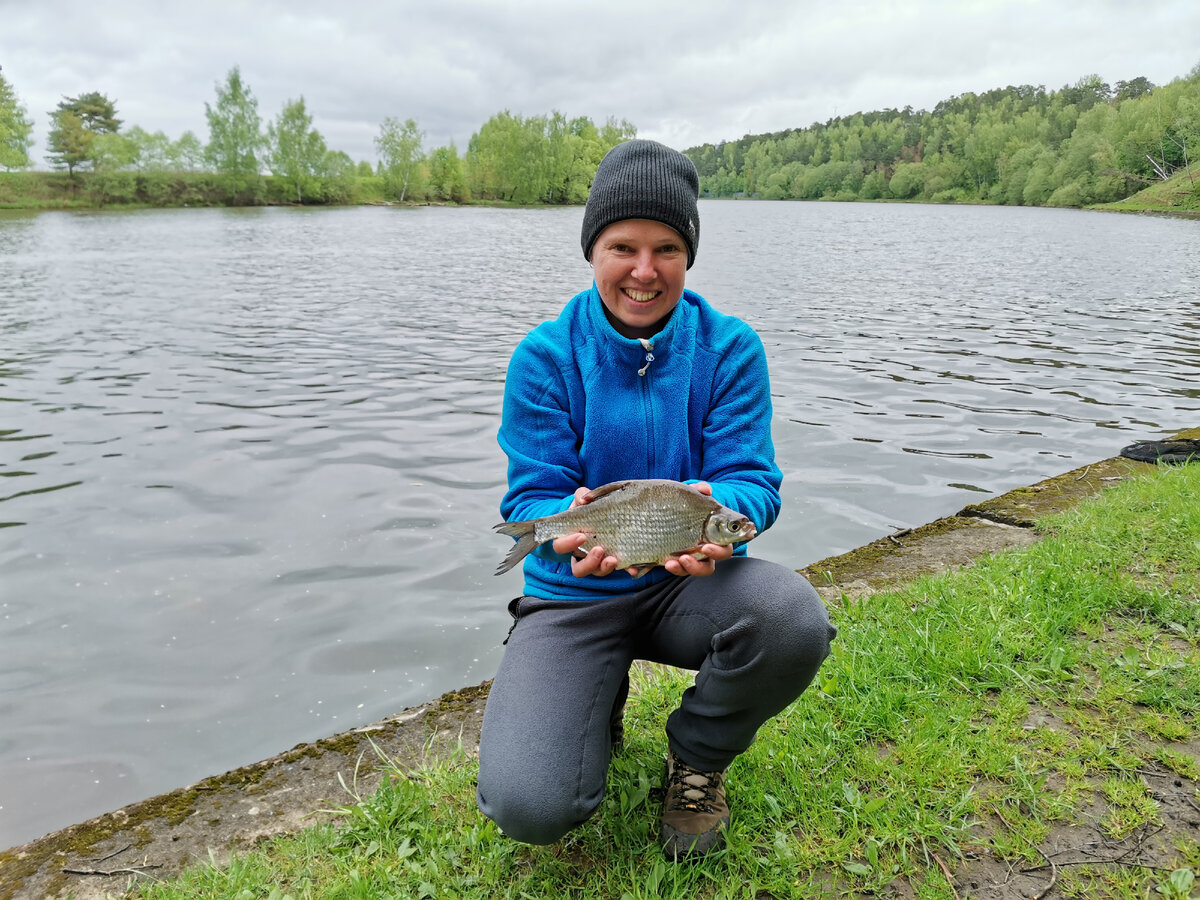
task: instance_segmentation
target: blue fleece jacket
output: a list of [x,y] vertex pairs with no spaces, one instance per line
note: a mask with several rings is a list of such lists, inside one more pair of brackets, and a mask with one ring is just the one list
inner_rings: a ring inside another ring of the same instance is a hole
[[[711,307],[703,297],[687,289],[661,331],[646,345],[620,335],[606,318],[596,284],[568,302],[558,319],[540,324],[516,347],[508,367],[499,442],[508,458],[508,490],[499,507],[505,521],[524,521],[567,510],[578,486],[593,488],[614,481],[649,478],[710,482],[715,500],[751,518],[760,534],[774,522],[780,507],[781,472],[775,463],[770,431],[772,415],[767,364],[761,340],[748,325]],[[573,577],[569,557],[557,555],[547,543],[524,559],[525,594],[553,600],[587,600],[637,590],[673,576],[660,566],[636,581],[622,570],[605,577]],[[739,544],[736,553],[745,554],[747,545]]]

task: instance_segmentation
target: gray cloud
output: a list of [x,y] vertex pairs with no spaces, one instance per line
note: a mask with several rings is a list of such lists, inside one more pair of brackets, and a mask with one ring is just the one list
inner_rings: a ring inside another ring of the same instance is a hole
[[432,4],[378,4],[364,1],[210,0],[202,5],[120,0],[95,5],[63,0],[0,0],[0,66],[33,116],[39,163],[50,111],[62,97],[97,89],[113,99],[124,122],[176,138],[188,129],[207,139],[204,105],[215,100],[215,86],[236,63],[258,101],[264,121],[273,118],[287,101],[301,96],[330,147],[373,161],[373,139],[385,116],[417,119],[430,149],[454,140],[461,150],[487,118],[504,109],[527,116],[558,110],[569,116],[626,118],[641,134],[679,147],[801,126],[852,112],[891,107],[927,108],[952,95],[1029,82],[1058,88],[1092,72],[1111,82],[1143,75],[1160,84],[1185,74],[1199,61],[1200,7],[1191,0],[1171,0],[1148,7],[1119,0],[1043,2],[1036,0],[911,0],[907,4],[846,0],[820,8],[761,2],[581,2],[454,0]]

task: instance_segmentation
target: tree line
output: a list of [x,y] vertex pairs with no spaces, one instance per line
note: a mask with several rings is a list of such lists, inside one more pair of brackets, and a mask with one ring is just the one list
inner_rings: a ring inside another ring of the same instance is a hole
[[698,167],[705,196],[744,196],[766,199],[907,200],[1065,206],[1079,206],[1120,200],[1182,168],[1189,171],[1200,142],[1200,63],[1187,76],[1158,87],[1142,76],[1111,86],[1094,74],[1054,92],[1042,86],[1021,85],[951,97],[929,111],[906,108],[863,113],[772,134],[747,135],[740,140],[694,147],[685,151]]
[[[1056,91],[1026,84],[951,97],[929,111],[906,108],[859,113],[800,128],[690,148],[706,197],[744,196],[765,199],[902,200],[1076,206],[1119,200],[1181,168],[1189,170],[1200,139],[1200,63],[1188,75],[1158,87],[1142,76],[1111,86],[1092,74]],[[342,203],[374,200],[572,204],[585,202],[595,168],[609,148],[637,134],[631,122],[610,119],[599,127],[586,117],[569,119],[559,112],[525,118],[503,110],[481,125],[462,155],[454,143],[426,151],[423,132],[413,118],[386,117],[374,142],[378,157],[374,165],[328,148],[301,97],[287,102],[274,119],[263,123],[254,94],[234,65],[204,108],[209,131],[207,143],[188,131],[176,140],[122,124],[113,101],[96,91],[65,98],[50,114],[47,162],[73,179],[85,173],[89,194],[98,202],[198,203]],[[28,169],[33,122],[0,70],[0,168]]]
[[[379,158],[374,165],[329,148],[314,124],[303,97],[287,101],[274,119],[263,123],[254,94],[236,65],[216,87],[214,102],[204,104],[209,137],[204,143],[190,130],[174,141],[161,131],[150,133],[137,126],[124,128],[113,100],[96,91],[64,98],[50,114],[46,161],[74,181],[77,173],[86,178],[86,189],[101,202],[211,202],[253,204],[273,202],[338,203],[378,200],[468,202],[472,200],[559,204],[584,202],[599,160],[614,145],[637,134],[635,125],[611,118],[599,127],[586,117],[569,119],[559,112],[525,118],[506,110],[491,117],[471,138],[465,155],[453,143],[426,151],[423,133],[414,119],[384,118],[374,144]],[[0,167],[10,171],[30,168],[33,122],[0,70]]]

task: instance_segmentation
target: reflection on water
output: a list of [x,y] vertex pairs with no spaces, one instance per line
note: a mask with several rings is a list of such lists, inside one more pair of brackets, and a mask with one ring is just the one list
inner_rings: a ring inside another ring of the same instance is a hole
[[[490,576],[504,548],[491,531],[505,475],[495,438],[505,366],[513,344],[591,279],[576,240],[582,210],[189,210],[0,216],[0,651],[0,847],[383,715],[492,674],[519,576]],[[1131,440],[1199,424],[1200,315],[1189,292],[1197,280],[1196,223],[1048,210],[703,202],[704,241],[688,284],[759,329],[771,357],[777,451],[786,476],[784,515],[753,551],[798,566],[953,511],[980,498],[1113,454]]]

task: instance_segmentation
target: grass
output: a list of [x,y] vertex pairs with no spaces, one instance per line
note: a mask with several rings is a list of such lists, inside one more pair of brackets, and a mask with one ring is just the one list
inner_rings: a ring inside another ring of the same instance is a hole
[[[272,840],[226,865],[203,865],[170,882],[141,885],[143,898],[556,898],[792,898],[881,893],[923,898],[957,897],[948,875],[990,861],[1011,871],[1042,866],[1044,841],[1082,821],[1108,842],[1126,841],[1160,825],[1166,811],[1142,774],[1198,780],[1196,713],[1200,705],[1200,465],[1158,469],[1042,524],[1046,539],[1027,549],[1001,554],[959,572],[915,582],[902,590],[834,604],[831,612],[840,629],[833,653],[804,697],[761,730],[758,741],[732,766],[729,782],[734,814],[726,849],[695,865],[667,864],[656,846],[665,719],[689,677],[664,669],[638,670],[628,711],[625,748],[612,762],[608,796],[597,816],[555,847],[530,847],[510,841],[476,811],[474,800],[475,763],[469,752],[417,772],[384,760],[390,776],[374,796],[358,797],[350,783],[339,823]],[[1184,827],[1152,867],[1137,860],[1056,868],[1057,891],[1067,897],[1189,897],[1200,861],[1196,831]]]
[[1153,183],[1143,190],[1123,200],[1098,205],[1092,208],[1104,210],[1127,212],[1164,213],[1191,216],[1200,216],[1200,170],[1194,167],[1177,173],[1167,180]]

